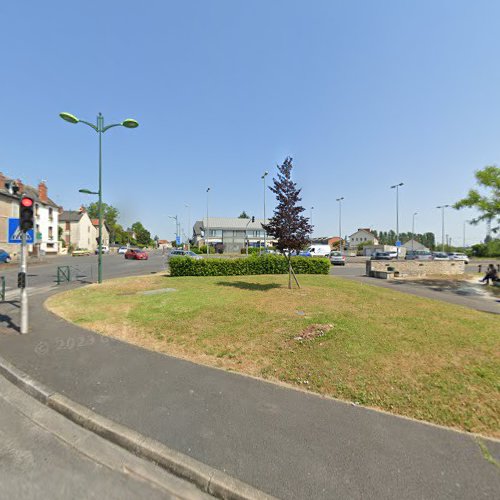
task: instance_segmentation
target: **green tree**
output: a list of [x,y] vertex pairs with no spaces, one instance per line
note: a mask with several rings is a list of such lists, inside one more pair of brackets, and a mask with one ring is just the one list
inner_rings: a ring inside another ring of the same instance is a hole
[[151,245],[151,233],[143,226],[141,222],[135,222],[131,228],[135,235],[135,239],[138,245],[147,246]]
[[[119,215],[119,211],[114,207],[105,203],[102,203],[103,217],[107,224],[110,230],[110,242],[116,242],[117,222]],[[99,206],[98,202],[94,202],[84,207],[88,214],[91,219],[99,219]]]
[[247,215],[246,211],[243,211],[239,216],[238,218],[245,219],[251,218]]
[[476,183],[478,184],[479,188],[484,190],[488,193],[483,194],[477,189],[471,189],[466,197],[460,200],[453,205],[454,209],[470,208],[474,208],[480,212],[479,216],[471,220],[471,224],[477,224],[482,221],[498,224],[490,229],[496,233],[500,228],[500,168],[496,166],[487,166],[475,172]]

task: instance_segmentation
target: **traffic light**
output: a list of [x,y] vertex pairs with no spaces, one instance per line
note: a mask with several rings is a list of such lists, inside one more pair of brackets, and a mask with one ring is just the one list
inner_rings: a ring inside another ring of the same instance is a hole
[[26,288],[26,273],[24,272],[19,272],[18,275],[18,288]]
[[255,216],[252,216],[251,221],[253,224],[255,221]]
[[20,229],[22,232],[26,232],[34,227],[34,199],[24,196],[20,199]]

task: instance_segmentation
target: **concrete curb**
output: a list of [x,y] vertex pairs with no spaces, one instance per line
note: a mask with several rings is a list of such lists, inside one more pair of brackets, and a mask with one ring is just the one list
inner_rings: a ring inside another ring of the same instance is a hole
[[202,490],[218,498],[226,500],[271,500],[273,497],[226,474],[172,449],[157,441],[110,420],[71,400],[65,396],[53,391],[18,369],[12,364],[0,356],[0,374],[30,395],[75,423],[142,458],[155,463],[175,475],[192,482]]

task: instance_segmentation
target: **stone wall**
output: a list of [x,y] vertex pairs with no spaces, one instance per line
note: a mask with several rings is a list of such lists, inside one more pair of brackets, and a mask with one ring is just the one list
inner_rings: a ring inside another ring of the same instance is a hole
[[[400,260],[382,261],[370,260],[366,262],[366,275],[373,277],[382,277],[380,273],[393,272],[395,276],[399,276],[403,277],[408,276],[418,276],[422,277],[428,275],[459,275],[465,273],[465,263],[462,261],[429,261],[407,260]],[[388,268],[392,268],[390,271]]]

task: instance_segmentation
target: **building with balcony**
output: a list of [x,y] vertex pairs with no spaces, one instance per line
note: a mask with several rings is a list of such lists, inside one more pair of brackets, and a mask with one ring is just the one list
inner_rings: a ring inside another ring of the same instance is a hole
[[[236,218],[208,217],[198,221],[194,224],[193,231],[193,244],[200,246],[208,244],[217,248],[217,250],[227,253],[237,253],[246,247],[247,243],[251,247],[264,247],[265,232],[262,226],[264,219],[256,219],[253,223],[251,219],[243,218]],[[275,242],[267,235],[266,242],[267,246],[271,246]]]

